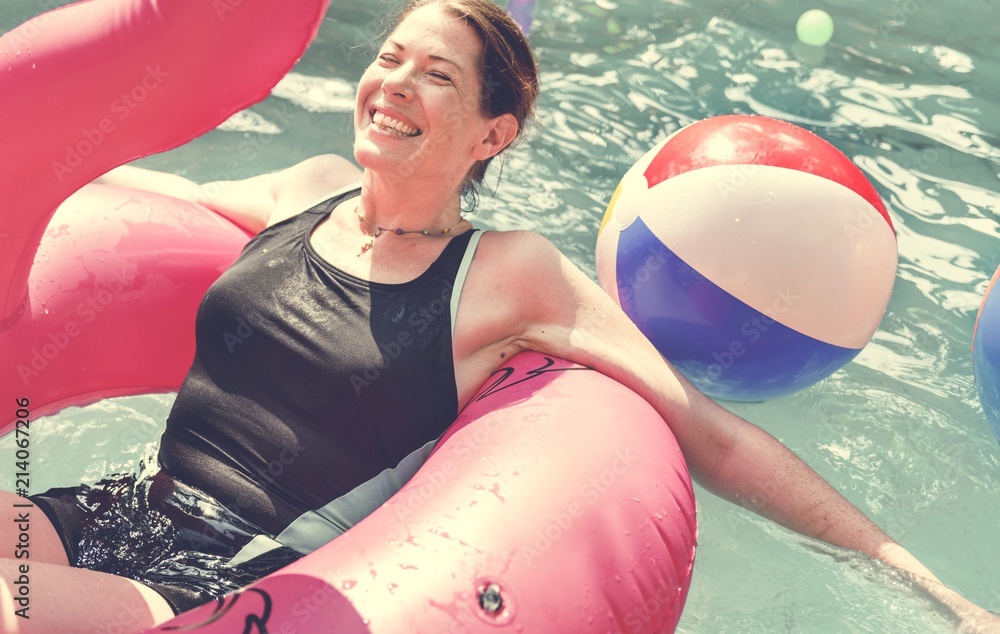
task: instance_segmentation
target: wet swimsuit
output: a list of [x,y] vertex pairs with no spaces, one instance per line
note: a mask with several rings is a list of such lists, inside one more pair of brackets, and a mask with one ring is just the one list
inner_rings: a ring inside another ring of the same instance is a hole
[[[162,470],[158,477],[201,492],[204,498],[233,516],[226,521],[241,525],[221,556],[226,566],[238,568],[270,560],[284,562],[318,548],[376,509],[414,474],[459,410],[452,349],[452,331],[459,293],[481,233],[471,231],[451,238],[438,258],[419,277],[402,284],[373,283],[350,275],[325,262],[313,249],[309,236],[337,205],[360,193],[355,187],[262,231],[249,242],[237,261],[207,290],[196,319],[196,355],[168,418],[158,457]],[[54,521],[81,513],[81,494],[63,492],[40,503]],[[77,518],[72,527],[60,526],[73,563],[78,547],[72,545]],[[78,508],[67,512],[54,497]]]

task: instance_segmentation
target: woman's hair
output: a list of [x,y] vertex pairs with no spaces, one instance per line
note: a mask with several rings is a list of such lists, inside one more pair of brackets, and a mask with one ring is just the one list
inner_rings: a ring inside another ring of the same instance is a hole
[[[521,137],[526,122],[533,113],[535,100],[539,92],[536,62],[530,47],[521,29],[506,11],[489,0],[410,0],[402,9],[394,23],[394,29],[411,13],[422,7],[435,4],[456,17],[465,19],[467,24],[475,30],[484,45],[480,61],[481,92],[480,101],[481,113],[490,119],[508,113],[514,116],[519,127],[514,141]],[[475,199],[475,184],[481,183],[492,158],[474,164],[467,177],[462,193]]]

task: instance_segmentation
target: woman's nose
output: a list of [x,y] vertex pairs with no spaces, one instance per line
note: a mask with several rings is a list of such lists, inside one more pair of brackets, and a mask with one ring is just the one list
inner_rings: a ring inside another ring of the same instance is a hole
[[404,99],[408,99],[412,96],[413,70],[409,64],[401,64],[395,68],[391,69],[384,78],[382,84],[384,92],[395,95]]

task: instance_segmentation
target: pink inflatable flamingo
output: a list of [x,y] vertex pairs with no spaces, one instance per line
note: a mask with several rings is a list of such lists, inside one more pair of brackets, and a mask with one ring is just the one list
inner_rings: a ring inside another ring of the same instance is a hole
[[[140,227],[157,210],[148,195],[116,196],[113,205],[98,192],[87,193],[69,203],[50,224],[57,207],[74,192],[108,170],[131,160],[175,147],[211,129],[242,108],[263,99],[300,56],[317,31],[329,0],[300,0],[292,4],[278,0],[92,0],[61,8],[30,20],[0,38],[0,117],[5,129],[0,141],[0,189],[6,198],[0,236],[0,388],[3,402],[29,396],[34,415],[48,414],[69,403],[138,392],[173,389],[183,376],[192,355],[193,335],[175,333],[174,320],[188,317],[211,279],[210,272],[225,266],[237,255],[245,236],[219,218],[190,216],[182,205]],[[177,313],[161,310],[157,293],[166,293],[179,304]],[[94,222],[105,212],[115,218],[99,228]],[[144,324],[142,334],[125,327],[129,323]],[[171,231],[180,239],[164,252]],[[227,247],[207,250],[221,240]],[[205,262],[197,255],[212,252]]]
[[[0,424],[6,430],[61,408],[111,396],[177,389],[192,358],[194,312],[206,288],[239,253],[248,235],[206,209],[154,194],[85,184],[110,169],[135,158],[175,147],[219,124],[232,113],[264,97],[306,47],[326,10],[326,0],[89,0],[36,18],[0,38],[0,173],[8,210],[0,224],[0,389],[13,419]],[[672,434],[653,409],[630,390],[593,371],[533,353],[519,355],[492,378],[446,434],[421,470],[401,491],[352,530],[286,568],[226,598],[184,614],[156,629],[162,632],[493,632],[497,630],[563,632],[672,632],[687,596],[695,549],[695,506],[688,472]]]

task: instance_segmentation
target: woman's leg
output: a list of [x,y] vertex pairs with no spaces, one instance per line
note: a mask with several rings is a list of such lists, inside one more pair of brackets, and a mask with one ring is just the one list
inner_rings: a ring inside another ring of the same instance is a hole
[[0,558],[22,560],[31,563],[44,563],[68,565],[67,555],[61,539],[46,515],[28,500],[9,492],[0,491]]
[[0,491],[0,632],[8,633],[55,632],[137,632],[173,617],[173,612],[162,596],[143,584],[126,578],[69,566],[61,539],[45,514],[28,500],[11,493]]
[[29,564],[25,573],[24,560],[0,559],[0,631],[7,633],[40,633],[51,634],[57,632],[90,633],[136,633],[172,618],[173,612],[162,596],[143,584],[126,578],[67,566],[34,562]]

